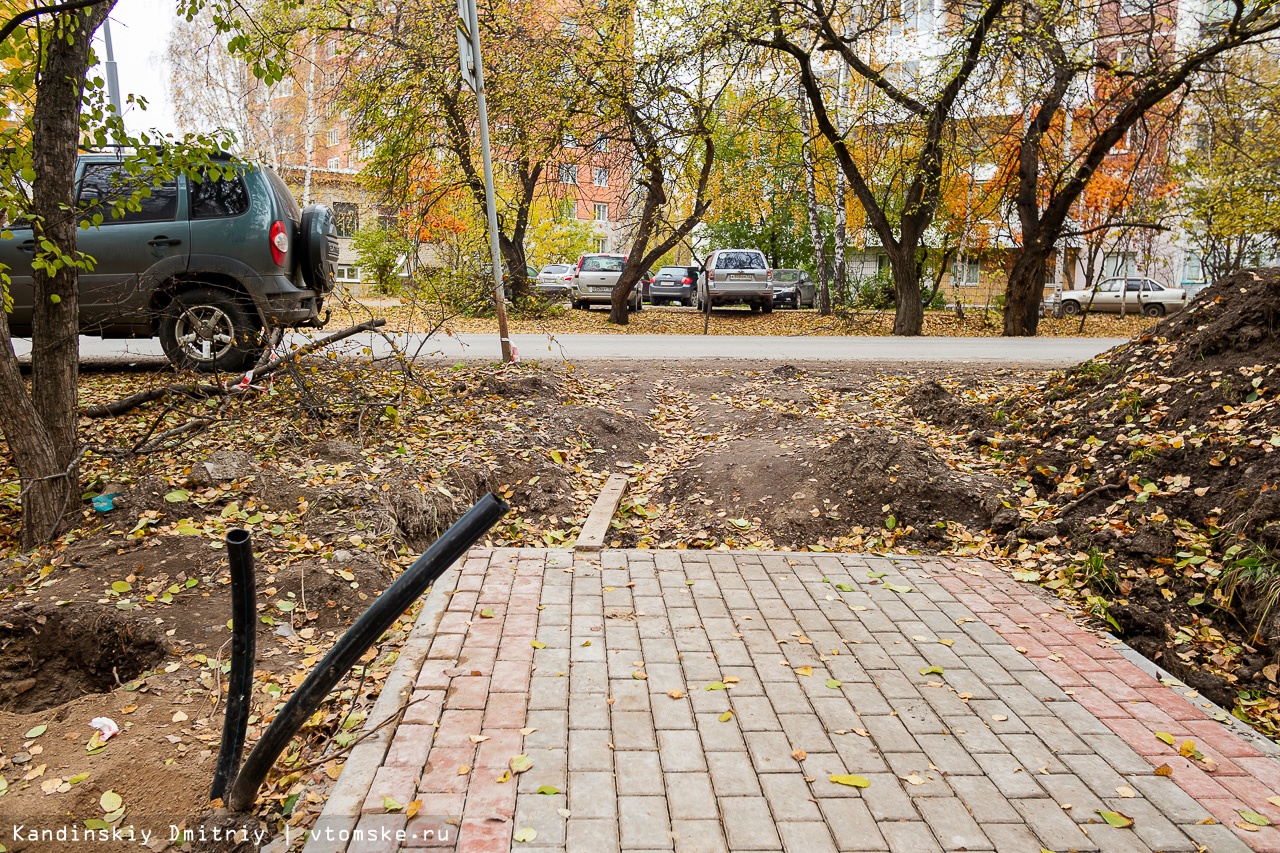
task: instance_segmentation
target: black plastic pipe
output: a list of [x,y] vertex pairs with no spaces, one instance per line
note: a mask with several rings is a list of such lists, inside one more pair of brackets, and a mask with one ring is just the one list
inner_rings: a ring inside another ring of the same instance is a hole
[[256,654],[256,599],[254,565],[251,536],[247,529],[233,528],[225,535],[230,572],[232,600],[232,644],[222,740],[210,794],[211,799],[224,798],[228,784],[236,774],[245,743]]
[[274,719],[252,750],[233,782],[227,803],[231,811],[244,812],[253,806],[259,789],[276,760],[300,728],[359,659],[411,604],[508,511],[508,505],[490,492],[448,529],[424,554],[375,600],[302,683]]

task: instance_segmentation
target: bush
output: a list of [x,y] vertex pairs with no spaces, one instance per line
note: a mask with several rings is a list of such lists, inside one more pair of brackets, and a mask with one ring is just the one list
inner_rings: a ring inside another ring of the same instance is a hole
[[[851,293],[852,304],[848,307],[864,310],[883,310],[896,308],[896,294],[891,271],[883,268],[872,275],[860,277],[852,282]],[[940,289],[925,306],[928,309],[939,310],[946,308],[946,297]],[[922,300],[929,295],[926,288],[921,296]]]
[[859,277],[852,282],[851,295],[853,303],[851,307],[866,310],[880,310],[894,307],[896,303],[896,295],[890,270],[882,269],[871,275]]

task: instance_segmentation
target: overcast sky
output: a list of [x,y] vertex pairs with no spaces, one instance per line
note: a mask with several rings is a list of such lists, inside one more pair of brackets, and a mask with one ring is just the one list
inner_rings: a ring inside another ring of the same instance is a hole
[[[130,93],[145,97],[149,104],[145,113],[135,108],[126,108],[125,121],[129,130],[135,132],[153,128],[172,133],[184,130],[175,126],[170,101],[164,57],[170,32],[176,14],[174,0],[119,0],[110,18],[112,40],[123,99]],[[100,30],[96,45],[99,56],[106,57]]]

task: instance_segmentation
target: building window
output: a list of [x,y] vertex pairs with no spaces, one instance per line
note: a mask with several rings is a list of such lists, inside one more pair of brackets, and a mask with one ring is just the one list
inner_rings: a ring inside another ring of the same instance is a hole
[[593,185],[600,187],[604,187],[608,186],[609,171],[607,167],[597,167],[593,168]]
[[593,147],[593,150],[598,153],[603,153],[607,151],[608,147],[608,139],[602,134],[596,137]]
[[571,39],[577,39],[579,28],[576,19],[569,17],[565,17],[560,20],[560,30],[562,38]]
[[351,237],[359,229],[359,212],[358,207],[355,203],[334,201],[333,208],[336,229],[338,237]]
[[953,262],[951,274],[953,287],[977,287],[980,281],[980,259],[970,257],[968,258],[958,258]]
[[562,147],[570,149],[577,148],[579,144],[577,137],[571,133],[565,133],[562,138]]
[[296,152],[296,137],[291,134],[283,136],[281,143],[281,149],[283,153],[290,154]]
[[328,144],[331,146],[335,146],[339,144],[340,138],[340,130],[336,127],[331,127],[328,131]]
[[608,220],[609,207],[607,203],[594,203],[594,219],[599,222],[607,222]]
[[1138,276],[1136,252],[1117,252],[1115,253],[1108,253],[1104,256],[1103,271],[1103,276],[1107,278],[1123,278],[1134,277]]
[[334,170],[339,169],[340,158],[336,157],[329,157],[327,163],[327,168]]
[[368,140],[364,140],[357,143],[356,150],[356,155],[358,159],[366,161],[372,158],[375,152],[376,148],[375,144]]
[[604,253],[608,251],[608,238],[603,236],[596,239],[596,252],[600,253]]
[[1201,283],[1205,281],[1202,259],[1196,254],[1189,253],[1185,256],[1182,278],[1182,283]]
[[333,58],[337,56],[337,40],[329,40],[326,45],[326,58]]
[[559,175],[560,183],[567,184],[577,184],[578,180],[578,169],[577,165],[568,164],[564,164],[559,167]]
[[350,282],[358,282],[361,280],[359,266],[338,265],[336,268],[336,273],[335,277],[337,281]]

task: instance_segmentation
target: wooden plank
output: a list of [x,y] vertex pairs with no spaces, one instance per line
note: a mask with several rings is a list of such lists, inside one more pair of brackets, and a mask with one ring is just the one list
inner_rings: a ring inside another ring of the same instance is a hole
[[611,520],[618,507],[627,487],[628,476],[620,474],[612,474],[598,496],[577,540],[574,549],[584,551],[598,551],[602,549],[608,535]]

